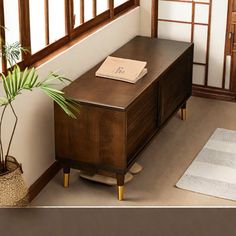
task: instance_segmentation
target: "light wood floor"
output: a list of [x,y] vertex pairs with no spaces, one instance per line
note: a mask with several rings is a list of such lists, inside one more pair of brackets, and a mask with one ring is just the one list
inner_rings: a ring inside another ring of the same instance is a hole
[[175,184],[185,171],[212,134],[216,128],[223,128],[236,130],[236,103],[226,102],[195,97],[192,97],[188,103],[188,108],[187,121],[184,122],[179,119],[178,113],[157,136],[156,135],[150,144],[141,155],[139,163],[143,166],[143,171],[139,174],[129,183],[125,187],[125,201],[121,202],[116,200],[116,191],[115,187],[111,187],[84,180],[79,178],[77,171],[72,171],[70,186],[67,190],[62,187],[62,173],[60,172],[46,187],[37,197],[32,203],[33,206],[236,206],[236,202],[226,200],[208,196],[176,188]]

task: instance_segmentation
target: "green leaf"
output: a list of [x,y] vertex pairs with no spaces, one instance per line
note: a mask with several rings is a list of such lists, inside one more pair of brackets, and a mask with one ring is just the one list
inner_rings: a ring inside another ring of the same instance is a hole
[[19,42],[15,42],[11,44],[7,44],[7,43],[3,46],[3,50],[2,53],[6,58],[11,67],[13,66],[14,63],[15,65],[20,58],[21,52],[26,53],[28,50],[25,48],[21,46]]
[[8,104],[9,104],[9,102],[7,98],[3,97],[1,97],[0,100],[0,106],[4,106]]
[[5,93],[8,98],[10,98],[10,96],[11,92],[9,87],[8,86],[7,79],[5,75],[3,74],[1,74],[2,76],[4,89]]
[[38,79],[38,74],[37,76],[35,69],[34,72],[32,75],[32,77],[29,77],[29,87],[32,88],[33,88]]
[[8,75],[6,76],[2,73],[3,85],[6,94],[6,98],[0,98],[0,106],[1,106],[14,100],[17,95],[21,94],[21,91],[25,90],[29,90],[31,91],[35,88],[39,88],[47,95],[57,103],[64,111],[67,115],[73,118],[77,118],[75,114],[79,112],[79,107],[77,102],[69,98],[61,91],[52,87],[52,86],[49,82],[58,80],[56,81],[65,82],[70,80],[55,74],[51,73],[43,82],[39,81],[35,68],[30,69],[26,68],[23,73],[17,65],[13,68],[13,71],[8,71]]
[[25,68],[22,74],[22,71],[21,74],[21,78],[18,88],[18,90],[23,87],[25,77],[28,75],[28,68]]
[[12,77],[12,72],[8,71],[8,75],[6,77],[6,83],[9,89],[10,95],[12,95],[12,89],[13,91],[11,80],[10,78]]
[[52,73],[49,74],[43,82],[44,84],[48,83],[47,84],[52,81],[56,81],[57,80],[65,84],[65,83],[70,82],[71,82],[71,80],[67,78],[64,77],[52,72]]
[[22,73],[19,66],[17,64],[17,80],[16,87],[16,91],[18,91],[20,87],[22,75]]
[[50,87],[46,85],[42,85],[42,87],[53,92],[60,93],[58,94],[63,94],[65,93],[61,91]]
[[28,80],[28,78],[32,72],[33,68],[31,69],[26,68],[23,74],[25,76],[22,78],[22,82],[21,87],[24,87]]
[[30,83],[35,74],[35,70],[36,69],[32,68],[30,70],[29,68],[28,74],[27,72],[26,76],[23,81],[22,87],[25,88],[23,87],[30,88]]
[[10,77],[9,79],[12,85],[11,88],[12,86],[12,92],[13,96],[16,96],[17,92],[18,80],[19,67],[17,66],[15,66],[13,70],[13,74],[11,79]]
[[[59,94],[53,91],[45,89],[44,87],[43,90],[43,91],[55,101],[66,113],[68,115],[71,117],[76,119],[76,117],[71,108],[72,108],[72,105],[69,100],[67,101],[65,97],[61,94]],[[79,109],[75,109],[73,110],[77,110]]]

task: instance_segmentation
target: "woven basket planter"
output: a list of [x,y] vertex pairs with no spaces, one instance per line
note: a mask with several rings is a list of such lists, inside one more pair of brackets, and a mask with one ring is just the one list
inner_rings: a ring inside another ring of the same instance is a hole
[[25,206],[27,205],[29,201],[28,196],[28,189],[23,179],[22,173],[23,173],[21,166],[14,157],[8,157],[7,160],[7,166],[8,172],[5,173],[0,175],[0,206]]

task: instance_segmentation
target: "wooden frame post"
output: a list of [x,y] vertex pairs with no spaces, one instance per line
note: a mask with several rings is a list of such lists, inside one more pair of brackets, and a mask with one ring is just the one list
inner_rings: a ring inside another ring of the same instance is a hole
[[152,9],[151,13],[152,11],[151,22],[151,37],[156,38],[158,37],[158,0],[152,0]]

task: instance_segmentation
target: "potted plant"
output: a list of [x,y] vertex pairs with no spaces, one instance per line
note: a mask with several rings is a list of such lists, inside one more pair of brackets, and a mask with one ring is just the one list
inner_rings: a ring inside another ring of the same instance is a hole
[[[75,114],[79,111],[77,102],[67,97],[63,92],[53,88],[53,83],[65,83],[71,80],[54,73],[50,73],[45,79],[40,80],[35,68],[26,68],[22,71],[16,63],[19,59],[21,52],[26,52],[26,49],[22,47],[18,41],[12,44],[4,44],[0,57],[5,57],[10,67],[6,73],[0,73],[0,75],[3,95],[0,96],[0,105],[1,109],[0,118],[0,205],[21,205],[27,203],[28,189],[25,184],[22,175],[22,170],[21,166],[15,158],[10,156],[11,147],[17,125],[18,119],[14,106],[14,101],[23,91],[27,90],[32,91],[36,89],[39,89],[52,99],[65,111],[67,115],[73,118],[77,118]],[[7,109],[10,109],[15,118],[12,130],[10,131],[10,138],[6,150],[3,149],[2,134],[2,126],[5,114]]]

